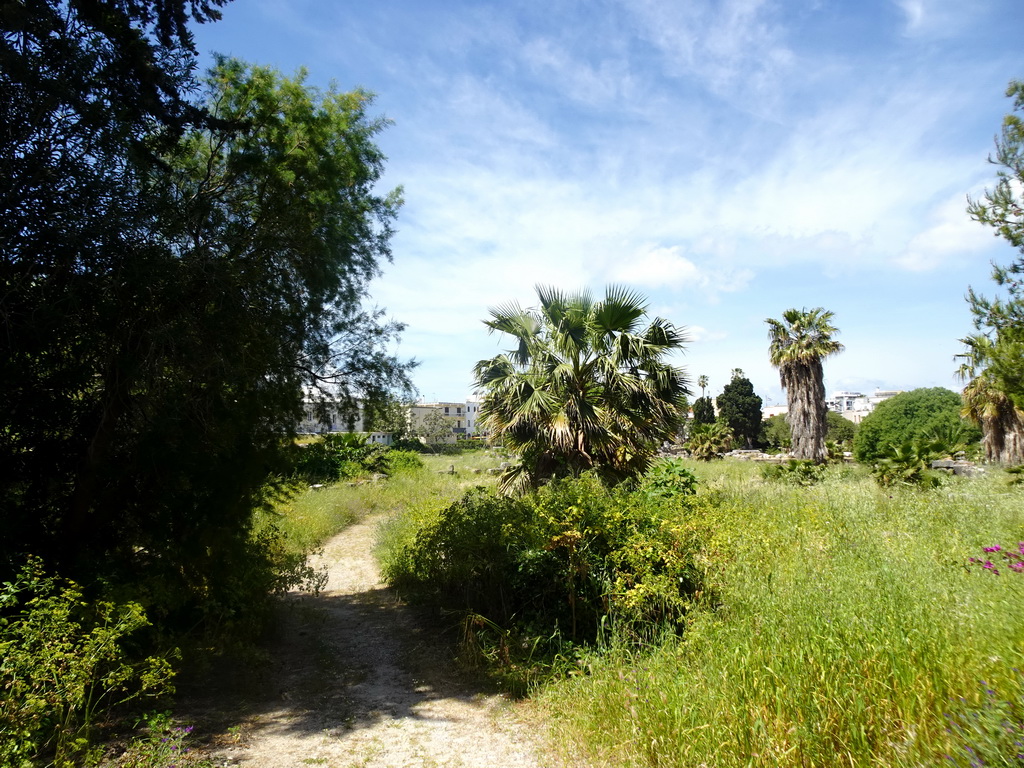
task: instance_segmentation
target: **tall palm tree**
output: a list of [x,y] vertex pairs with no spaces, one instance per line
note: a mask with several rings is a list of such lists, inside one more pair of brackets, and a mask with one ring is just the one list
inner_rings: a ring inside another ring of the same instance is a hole
[[665,360],[687,341],[682,329],[661,318],[654,318],[646,328],[641,327],[646,314],[646,300],[624,287],[608,286],[603,299],[596,302],[586,290],[568,294],[554,288],[537,286],[539,306],[525,310],[514,302],[490,309],[491,319],[484,321],[491,331],[507,334],[515,341],[515,349],[475,365],[476,382],[485,392],[480,411],[482,424],[519,456],[520,461],[501,478],[501,488],[507,492],[524,491],[551,477],[573,475],[592,469],[610,483],[640,474],[648,468],[660,443],[676,433],[684,417],[683,398],[689,393],[684,371]]
[[788,418],[792,440],[791,453],[795,458],[824,462],[827,458],[825,439],[827,428],[822,359],[842,351],[843,345],[832,338],[839,331],[830,323],[834,314],[819,307],[809,310],[787,309],[780,320],[768,318],[771,364],[779,369],[782,387],[786,391],[788,400]]
[[979,333],[960,340],[966,347],[965,352],[956,356],[962,363],[957,374],[966,384],[962,392],[963,404],[961,415],[979,425],[982,430],[982,446],[987,461],[1008,464],[1024,464],[1024,413],[1006,393],[991,369],[992,362],[1000,353],[990,338]]
[[705,375],[700,375],[697,380],[697,384],[701,390],[701,398],[705,397],[705,391],[709,383],[709,378]]

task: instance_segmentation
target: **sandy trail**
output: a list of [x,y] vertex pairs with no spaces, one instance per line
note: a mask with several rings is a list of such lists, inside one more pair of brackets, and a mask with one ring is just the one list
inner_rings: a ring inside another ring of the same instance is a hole
[[224,711],[229,704],[218,696],[218,712],[195,712],[197,720],[219,720],[225,734],[209,754],[219,764],[262,768],[319,765],[335,768],[401,768],[410,767],[521,768],[552,765],[509,701],[500,695],[479,693],[452,669],[450,650],[382,585],[372,552],[379,517],[370,517],[347,529],[327,543],[319,565],[328,567],[329,581],[320,597],[293,595],[278,637],[269,669],[248,680],[247,687],[259,693],[245,698],[234,712]]

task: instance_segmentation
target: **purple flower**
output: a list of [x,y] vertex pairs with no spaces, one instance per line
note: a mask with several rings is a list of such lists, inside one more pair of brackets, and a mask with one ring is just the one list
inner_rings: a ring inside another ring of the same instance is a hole
[[999,545],[995,545],[990,547],[984,547],[983,550],[988,553],[998,552],[1001,551],[1001,547]]

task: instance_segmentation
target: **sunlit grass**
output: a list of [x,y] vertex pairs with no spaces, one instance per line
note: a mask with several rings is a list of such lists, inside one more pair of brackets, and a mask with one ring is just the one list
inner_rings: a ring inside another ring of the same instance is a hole
[[378,513],[398,513],[407,509],[442,508],[474,485],[494,485],[495,479],[485,470],[499,465],[501,459],[486,451],[473,451],[455,455],[422,455],[424,468],[399,472],[390,477],[374,481],[367,478],[342,481],[334,484],[300,490],[289,498],[280,502],[265,518],[281,529],[289,548],[304,552],[314,551],[333,535],[359,519]]
[[882,491],[859,473],[839,470],[827,482],[807,489],[762,481],[756,467],[732,462],[693,466],[703,482],[702,501],[687,513],[705,532],[704,568],[715,599],[692,615],[684,638],[643,654],[623,651],[592,659],[592,674],[560,683],[538,697],[562,737],[591,760],[637,766],[737,766],[934,765],[963,747],[947,730],[946,712],[978,701],[984,687],[1016,691],[1024,652],[1024,574],[993,575],[964,567],[985,545],[1024,541],[1024,495],[995,478],[952,482],[935,491]]

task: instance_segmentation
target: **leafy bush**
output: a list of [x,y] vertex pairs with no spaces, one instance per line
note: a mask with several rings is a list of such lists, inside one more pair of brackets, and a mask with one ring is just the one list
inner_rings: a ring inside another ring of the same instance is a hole
[[931,462],[945,454],[942,445],[926,438],[916,438],[891,447],[874,465],[872,473],[878,483],[885,488],[897,485],[909,485],[921,487],[935,487],[941,483],[942,476],[930,468]]
[[169,688],[170,666],[165,658],[151,657],[139,663],[130,662],[123,646],[132,633],[150,623],[137,603],[117,604],[103,601],[88,606],[78,585],[47,575],[37,559],[30,559],[14,580],[0,585],[0,716],[0,765],[25,766],[43,754],[50,756],[55,766],[71,766],[88,746],[90,729],[97,714],[139,696],[160,694]]
[[512,619],[540,634],[560,632],[576,640],[595,640],[604,627],[615,626],[624,631],[650,631],[654,627],[678,627],[701,582],[692,560],[698,546],[688,529],[672,522],[660,495],[669,495],[668,478],[675,484],[670,495],[677,499],[693,481],[690,473],[672,466],[653,482],[654,496],[606,488],[592,475],[553,482],[533,495],[520,500],[497,496],[481,489],[474,490],[424,524],[402,556],[393,558],[386,575],[390,582],[451,607],[473,612],[506,627]]
[[732,445],[733,439],[732,433],[728,426],[720,421],[710,424],[693,424],[686,446],[693,458],[704,461],[709,461],[715,458],[720,458],[721,454],[729,450]]
[[321,440],[300,446],[300,456],[296,464],[296,474],[309,482],[329,482],[369,473],[386,473],[388,469],[389,455],[391,450],[388,446],[368,442],[364,436],[354,433],[331,433],[323,436]]
[[957,434],[962,442],[970,444],[980,439],[980,431],[966,424],[960,417],[961,396],[945,388],[922,388],[899,394],[880,403],[861,423],[857,430],[853,445],[854,454],[858,461],[870,463],[884,457],[892,445],[900,446],[919,437],[938,434]]
[[424,464],[422,460],[416,452],[405,450],[396,450],[392,449],[386,455],[386,470],[387,474],[392,474],[400,472],[405,472],[423,468]]
[[773,464],[765,465],[762,469],[762,474],[766,479],[803,486],[809,486],[820,482],[824,479],[827,465],[808,460],[791,459],[783,464]]
[[694,474],[686,468],[684,460],[663,460],[655,463],[642,480],[640,487],[651,498],[671,498],[677,496],[686,496],[695,493],[698,480]]

